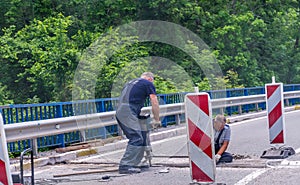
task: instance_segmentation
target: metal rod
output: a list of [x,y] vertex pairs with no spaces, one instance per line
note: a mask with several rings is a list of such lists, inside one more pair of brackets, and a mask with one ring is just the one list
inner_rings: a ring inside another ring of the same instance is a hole
[[31,150],[33,149],[29,148],[27,149],[22,152],[21,151],[20,160],[20,168],[21,180],[21,184],[24,184],[24,177],[23,162],[24,154],[30,151],[33,151]]

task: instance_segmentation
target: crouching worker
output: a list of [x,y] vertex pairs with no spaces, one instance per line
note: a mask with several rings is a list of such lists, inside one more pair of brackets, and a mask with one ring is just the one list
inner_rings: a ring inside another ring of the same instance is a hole
[[228,163],[232,162],[233,158],[233,157],[230,153],[226,152],[227,147],[228,147],[231,135],[231,130],[229,125],[227,123],[226,125],[226,120],[225,116],[221,115],[217,115],[214,120],[213,122],[214,130],[214,136],[215,156],[216,162],[217,164],[222,163]]

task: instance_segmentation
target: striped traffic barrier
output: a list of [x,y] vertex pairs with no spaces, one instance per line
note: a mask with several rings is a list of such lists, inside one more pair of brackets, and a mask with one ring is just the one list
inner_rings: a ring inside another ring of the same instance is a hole
[[284,107],[283,88],[283,84],[281,83],[275,83],[275,79],[273,77],[271,84],[267,84],[265,85],[266,97],[266,104],[268,120],[269,136],[269,140],[272,147],[272,148],[267,150],[262,153],[264,154],[260,157],[262,158],[279,159],[285,158],[291,155],[295,154],[295,152],[293,148],[284,146],[285,142],[285,126]]
[[188,131],[188,149],[189,155],[190,171],[192,182],[201,183],[211,183],[215,181],[216,167],[214,156],[213,133],[210,99],[208,93],[193,93],[185,95],[185,110],[186,120]]
[[0,185],[13,185],[12,178],[10,171],[10,166],[7,147],[6,141],[6,137],[5,134],[3,121],[2,114],[0,114],[0,134],[1,138],[0,143],[0,180]]
[[285,119],[284,118],[284,107],[283,100],[284,102],[283,95],[283,84],[281,83],[274,83],[270,84],[266,84],[265,86],[266,92],[266,103],[268,119],[269,132],[269,136],[270,144],[284,144],[285,137],[284,126]]

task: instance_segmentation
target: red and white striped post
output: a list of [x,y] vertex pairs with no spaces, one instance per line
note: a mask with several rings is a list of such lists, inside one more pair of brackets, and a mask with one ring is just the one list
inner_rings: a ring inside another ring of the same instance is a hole
[[210,100],[208,93],[192,93],[185,96],[185,112],[186,120],[188,131],[188,150],[189,154],[190,170],[192,182],[207,183],[211,183],[215,181],[216,165],[214,157],[215,156],[214,151],[213,133],[212,120]]
[[285,137],[284,126],[285,123],[284,114],[283,84],[281,83],[270,83],[272,84],[267,84],[265,85],[266,95],[266,105],[268,117],[269,134],[270,144],[284,144]]
[[13,185],[12,178],[10,171],[10,165],[9,160],[7,147],[6,138],[5,134],[3,120],[1,112],[0,115],[0,153],[0,185]]
[[283,84],[281,83],[275,83],[275,79],[273,76],[271,84],[267,84],[265,85],[266,97],[266,104],[268,120],[269,136],[269,140],[272,147],[271,149],[264,151],[262,156],[260,157],[262,158],[279,159],[285,158],[291,155],[295,154],[295,152],[293,148],[289,147],[284,147],[285,141],[285,126],[284,107],[283,88]]

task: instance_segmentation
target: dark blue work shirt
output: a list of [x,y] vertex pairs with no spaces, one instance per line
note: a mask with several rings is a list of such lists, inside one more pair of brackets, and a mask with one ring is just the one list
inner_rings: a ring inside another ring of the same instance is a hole
[[139,105],[142,108],[147,98],[150,94],[156,94],[156,90],[154,84],[151,82],[145,79],[141,78],[137,78],[137,79],[132,80],[126,84],[122,91],[122,93],[120,99],[120,103],[126,103]]

